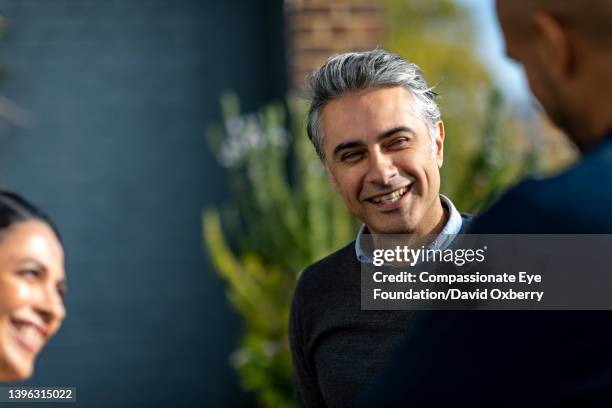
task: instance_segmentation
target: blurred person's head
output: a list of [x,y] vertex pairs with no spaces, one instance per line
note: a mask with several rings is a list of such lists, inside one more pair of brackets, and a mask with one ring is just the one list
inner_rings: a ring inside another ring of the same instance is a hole
[[612,102],[612,1],[606,0],[497,0],[498,17],[504,34],[507,55],[523,65],[531,89],[554,123],[567,132],[570,137],[582,150],[597,143],[604,133],[612,127],[612,112],[609,107]]
[[10,382],[26,379],[32,375],[35,358],[52,335],[57,332],[65,316],[63,298],[65,291],[64,253],[59,234],[47,217],[32,205],[16,194],[0,191],[0,382]]
[[310,77],[308,85],[311,101],[308,117],[307,132],[333,183],[351,213],[363,222],[372,233],[416,233],[423,234],[436,233],[443,223],[444,211],[439,198],[440,178],[439,169],[442,165],[444,133],[440,112],[434,99],[435,94],[425,80],[418,66],[397,55],[378,49],[370,52],[346,53],[332,57]]

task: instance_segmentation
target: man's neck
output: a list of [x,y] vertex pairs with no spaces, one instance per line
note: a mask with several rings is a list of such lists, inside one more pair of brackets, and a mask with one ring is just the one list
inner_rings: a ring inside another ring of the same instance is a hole
[[449,209],[444,205],[443,205],[441,200],[438,200],[437,205],[440,212],[440,216],[437,223],[431,229],[427,234],[433,234],[437,235],[441,232],[448,221],[450,214]]
[[583,133],[580,135],[572,134],[571,138],[574,143],[579,150],[581,154],[587,153],[591,150],[595,148],[602,142],[605,140],[612,129],[612,122],[610,122],[609,125],[596,127],[598,130],[587,134]]
[[590,53],[589,66],[584,69],[590,72],[580,88],[570,95],[566,101],[572,109],[570,126],[564,129],[582,153],[587,152],[601,143],[612,129],[612,82],[612,56],[606,51],[602,53]]

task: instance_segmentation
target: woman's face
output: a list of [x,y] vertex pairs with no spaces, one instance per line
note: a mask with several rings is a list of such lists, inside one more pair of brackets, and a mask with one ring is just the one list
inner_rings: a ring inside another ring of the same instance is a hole
[[64,256],[62,247],[55,234],[47,224],[39,221],[26,221],[14,224],[0,235],[0,381],[8,382],[25,379],[32,375],[35,358],[51,336],[58,330],[65,316],[63,299],[65,288]]

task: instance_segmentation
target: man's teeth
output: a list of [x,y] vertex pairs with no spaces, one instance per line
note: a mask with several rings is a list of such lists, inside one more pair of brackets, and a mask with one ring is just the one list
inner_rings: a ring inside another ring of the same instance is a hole
[[392,202],[396,201],[407,192],[407,187],[404,187],[385,195],[376,197],[372,199],[373,202],[378,203],[390,201]]

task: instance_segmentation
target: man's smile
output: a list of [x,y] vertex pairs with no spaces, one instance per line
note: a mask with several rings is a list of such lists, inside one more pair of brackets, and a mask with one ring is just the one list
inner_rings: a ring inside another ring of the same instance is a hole
[[396,209],[402,206],[406,202],[410,192],[414,183],[396,189],[386,193],[370,197],[364,200],[368,203],[374,206],[377,210],[384,211],[391,211]]
[[405,186],[397,189],[390,192],[368,198],[365,200],[375,203],[379,203],[389,201],[396,201],[402,196],[410,189],[411,185]]
[[381,203],[385,201],[396,201],[402,196],[406,193],[411,186],[406,186],[408,187],[402,187],[387,194],[385,194],[370,198],[369,200],[374,202],[375,203]]

